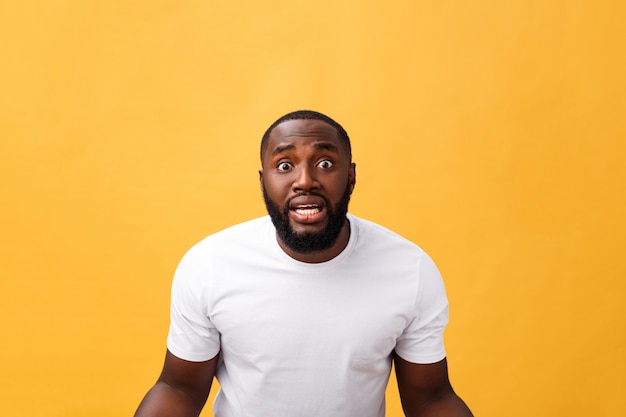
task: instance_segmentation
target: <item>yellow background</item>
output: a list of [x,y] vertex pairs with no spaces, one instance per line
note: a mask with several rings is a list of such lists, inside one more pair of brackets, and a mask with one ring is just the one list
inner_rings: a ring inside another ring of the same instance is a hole
[[[135,1],[0,1],[0,210],[1,341],[0,414],[10,416],[130,416],[160,371],[168,322],[169,287],[174,267],[187,248],[211,232],[265,213],[258,186],[258,145],[262,132],[277,117],[294,109],[309,108],[325,112],[342,123],[352,137],[358,176],[351,212],[385,225],[420,244],[436,260],[446,280],[451,304],[451,323],[446,334],[452,383],[477,416],[626,416],[626,317],[625,188],[626,126],[625,3],[621,1],[286,1],[167,0]],[[388,397],[388,416],[402,415],[392,380]]]

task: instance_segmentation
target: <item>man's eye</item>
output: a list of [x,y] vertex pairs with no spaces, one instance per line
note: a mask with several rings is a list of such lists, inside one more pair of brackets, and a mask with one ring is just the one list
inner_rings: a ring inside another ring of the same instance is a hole
[[323,160],[318,163],[318,167],[322,168],[323,169],[328,169],[330,168],[334,165],[332,161],[328,160]]
[[277,165],[277,169],[280,171],[288,171],[291,167],[291,165],[290,164],[286,162],[282,162]]

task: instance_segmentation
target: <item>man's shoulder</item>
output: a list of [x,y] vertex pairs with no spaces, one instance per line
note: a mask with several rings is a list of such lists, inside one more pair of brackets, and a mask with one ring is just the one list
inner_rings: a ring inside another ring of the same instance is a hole
[[417,244],[398,233],[376,222],[358,217],[350,214],[348,218],[350,221],[354,221],[358,230],[359,237],[371,242],[371,240],[388,244],[388,243],[392,243],[409,247],[422,251]]
[[260,217],[238,223],[225,228],[208,235],[201,241],[220,241],[234,239],[253,237],[270,230],[273,226],[268,215]]
[[219,237],[222,236],[234,235],[259,231],[268,229],[266,228],[272,225],[271,221],[268,215],[248,220],[228,227],[208,236],[208,237],[215,236]]
[[232,245],[249,245],[254,244],[260,240],[265,239],[268,233],[272,233],[273,225],[268,215],[239,223],[210,234],[192,246],[191,251],[204,251],[211,248],[223,248]]

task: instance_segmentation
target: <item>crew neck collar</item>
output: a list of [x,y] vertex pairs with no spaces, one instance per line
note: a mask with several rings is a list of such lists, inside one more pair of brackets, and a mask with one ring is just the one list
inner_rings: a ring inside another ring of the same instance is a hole
[[274,227],[271,228],[273,232],[271,238],[272,244],[278,252],[283,261],[301,270],[317,271],[327,269],[335,266],[343,262],[350,254],[356,245],[358,238],[358,220],[350,214],[347,214],[347,219],[350,229],[350,235],[346,247],[336,256],[328,261],[317,263],[308,263],[297,260],[288,255],[280,246],[277,239],[276,232]]

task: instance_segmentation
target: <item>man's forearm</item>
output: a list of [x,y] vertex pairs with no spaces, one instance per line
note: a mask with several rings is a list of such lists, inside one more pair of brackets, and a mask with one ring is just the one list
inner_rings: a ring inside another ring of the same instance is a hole
[[411,412],[411,410],[405,410],[406,417],[473,417],[473,414],[463,400],[453,392],[440,397],[438,400],[428,403],[418,410]]
[[163,382],[157,382],[153,388],[148,392],[140,404],[135,414],[135,417],[198,417],[203,407],[206,400],[196,400],[192,397],[183,391],[178,390]]

